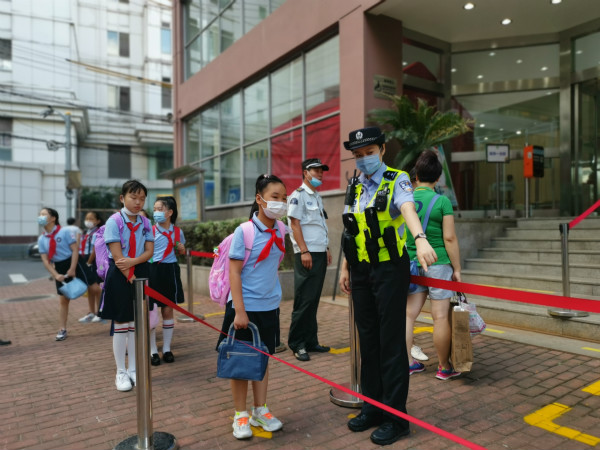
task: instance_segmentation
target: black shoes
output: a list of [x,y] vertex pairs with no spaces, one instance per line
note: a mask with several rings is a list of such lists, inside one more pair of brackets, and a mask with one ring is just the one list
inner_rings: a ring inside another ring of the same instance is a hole
[[160,359],[159,355],[155,353],[151,355],[151,361],[150,361],[152,366],[156,366],[160,365]]
[[328,346],[322,346],[319,344],[317,344],[317,345],[308,349],[309,352],[312,352],[325,353],[330,351],[330,347]]
[[4,346],[5,345],[10,345],[11,343],[11,341],[9,340],[1,340],[0,338],[0,345]]
[[310,359],[310,357],[308,353],[305,348],[301,348],[294,352],[294,356],[300,361],[309,361]]
[[386,421],[376,430],[371,434],[370,438],[372,442],[378,445],[389,445],[395,442],[401,438],[410,434],[410,429],[408,425],[404,426],[399,423],[395,421]]
[[168,352],[163,353],[163,361],[166,363],[173,363],[175,360],[174,356],[172,352],[168,351]]
[[351,419],[347,424],[349,429],[354,432],[359,432],[364,431],[374,426],[382,424],[383,420],[383,416],[377,413],[371,414],[366,414],[362,412],[359,415]]

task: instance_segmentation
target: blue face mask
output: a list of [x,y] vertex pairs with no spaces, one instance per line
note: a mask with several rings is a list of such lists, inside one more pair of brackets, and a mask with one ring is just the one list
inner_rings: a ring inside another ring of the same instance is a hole
[[153,218],[156,223],[164,223],[166,220],[165,213],[162,211],[154,211],[153,214]]
[[356,160],[356,167],[364,174],[368,176],[376,172],[381,166],[382,162],[379,158],[379,154],[374,154],[366,156]]
[[44,226],[48,224],[48,217],[46,216],[39,216],[37,219],[38,224],[42,226]]
[[309,182],[313,187],[318,188],[322,183],[322,181],[318,179],[313,177]]

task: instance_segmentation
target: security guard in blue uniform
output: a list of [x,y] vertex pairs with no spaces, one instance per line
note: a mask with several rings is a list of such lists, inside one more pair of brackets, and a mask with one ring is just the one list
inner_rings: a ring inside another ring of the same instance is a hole
[[[368,127],[351,132],[344,146],[351,151],[361,174],[352,178],[347,189],[345,202],[343,243],[345,258],[342,266],[339,283],[342,291],[352,296],[356,326],[359,334],[361,357],[361,390],[364,395],[405,413],[409,382],[409,367],[405,340],[406,300],[410,278],[409,259],[404,249],[407,230],[415,237],[418,259],[424,270],[437,260],[436,253],[428,243],[415,209],[411,182],[407,173],[386,166],[382,160],[385,150],[385,136],[378,127]],[[349,429],[356,432],[379,426],[369,437],[377,445],[388,445],[410,433],[408,422],[365,402],[359,415],[347,422]]]

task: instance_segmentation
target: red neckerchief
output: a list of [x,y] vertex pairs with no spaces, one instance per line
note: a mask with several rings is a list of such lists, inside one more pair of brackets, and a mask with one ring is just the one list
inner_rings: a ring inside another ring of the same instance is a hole
[[92,236],[97,230],[97,227],[94,227],[94,228],[90,230],[83,235],[79,253],[82,255],[85,255],[85,249],[88,238]]
[[50,239],[49,244],[48,258],[51,262],[56,252],[56,242],[55,237],[58,232],[61,228],[60,225],[57,225],[54,231],[50,234],[44,234],[44,236]]
[[167,238],[168,242],[167,247],[162,257],[161,261],[165,259],[169,255],[171,251],[173,251],[174,246],[174,242],[171,238],[172,233],[173,235],[173,231],[167,231],[163,232],[161,231],[160,233]]
[[283,244],[283,239],[276,236],[276,229],[267,228],[263,231],[270,233],[271,237],[259,255],[255,265],[269,256],[273,243],[285,254],[285,248]]
[[[126,222],[127,226],[130,230],[129,245],[128,257],[135,258],[136,254],[136,240],[135,233],[141,224],[139,223],[134,226],[131,222]],[[131,266],[129,270],[128,279],[129,281],[133,277],[134,273],[135,266]]]

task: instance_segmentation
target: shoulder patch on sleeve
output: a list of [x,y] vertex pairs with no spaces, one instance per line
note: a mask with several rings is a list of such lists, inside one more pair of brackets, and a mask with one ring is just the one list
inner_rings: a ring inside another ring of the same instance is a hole
[[402,189],[403,190],[407,192],[413,192],[413,188],[411,183],[409,182],[411,181],[403,180],[399,182],[399,185]]
[[296,189],[297,192],[301,192],[305,190],[304,189],[303,187],[300,187]]
[[292,198],[290,201],[290,205],[298,205],[298,199],[296,198]]
[[395,171],[392,171],[388,170],[383,173],[383,178],[387,180],[392,181],[398,176],[399,172]]

